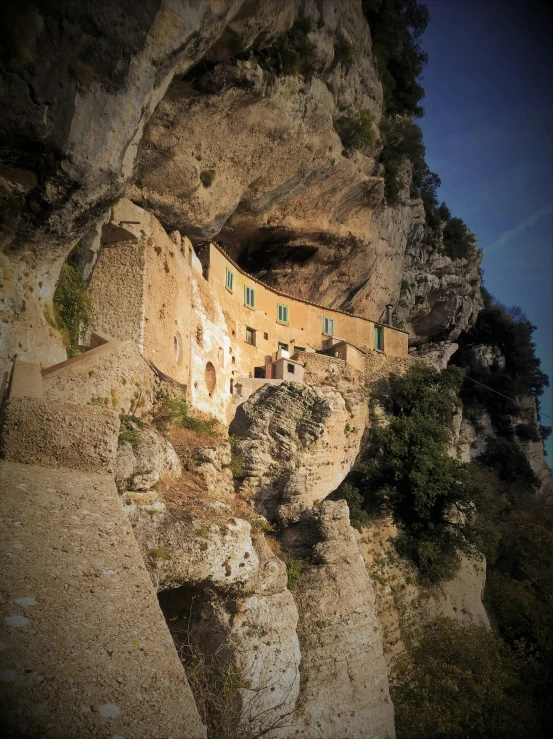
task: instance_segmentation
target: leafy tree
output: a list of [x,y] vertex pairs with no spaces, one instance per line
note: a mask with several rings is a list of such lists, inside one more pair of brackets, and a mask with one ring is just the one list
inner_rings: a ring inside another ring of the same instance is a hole
[[391,418],[387,426],[373,431],[370,456],[355,468],[348,479],[362,497],[364,510],[390,513],[402,531],[395,542],[398,550],[418,567],[422,582],[435,582],[453,575],[457,566],[460,549],[468,552],[493,550],[497,543],[490,535],[490,527],[483,523],[495,512],[499,497],[491,504],[488,485],[476,466],[461,464],[448,453],[453,419],[459,405],[457,394],[463,376],[455,367],[439,372],[428,365],[414,365],[404,376],[390,378],[388,392],[380,399]]
[[374,53],[384,90],[386,113],[391,114],[422,116],[424,111],[419,104],[424,96],[424,91],[418,80],[428,59],[427,54],[421,49],[420,39],[429,21],[429,15],[427,6],[414,0],[364,0],[363,9],[370,27]]
[[[516,416],[519,411],[516,398],[528,395],[538,398],[549,384],[549,378],[540,368],[540,360],[535,353],[535,343],[532,339],[536,327],[526,318],[520,309],[508,311],[504,306],[488,301],[488,305],[479,315],[476,323],[471,331],[459,337],[460,348],[451,359],[453,363],[466,369],[467,377],[461,390],[461,397],[466,407],[476,416],[486,409],[489,413],[496,430],[508,437],[512,432],[512,416]],[[498,347],[505,358],[505,367],[485,367],[477,362],[471,348],[475,344],[485,344]],[[489,392],[488,387],[497,392]]]
[[501,538],[497,558],[487,575],[486,594],[488,611],[501,635],[514,648],[523,648],[532,659],[527,669],[527,681],[542,709],[544,726],[550,725],[553,718],[553,501],[551,497],[539,497],[530,505],[516,506],[503,521],[500,528]]
[[469,258],[475,255],[476,251],[476,240],[474,236],[460,218],[455,217],[449,219],[446,223],[443,233],[445,254],[454,259],[465,258]]
[[445,619],[437,622],[423,634],[419,644],[401,655],[395,664],[391,682],[391,693],[395,708],[396,727],[398,739],[535,739],[542,736],[537,718],[538,709],[525,681],[525,659],[510,651],[490,629],[473,625],[456,625]]

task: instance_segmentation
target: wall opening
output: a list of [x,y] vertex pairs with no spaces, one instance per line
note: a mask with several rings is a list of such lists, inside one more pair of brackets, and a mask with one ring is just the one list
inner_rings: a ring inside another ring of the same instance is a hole
[[234,391],[234,380],[232,377],[230,380],[230,394],[232,395]]
[[211,362],[207,362],[205,370],[205,380],[207,389],[210,395],[212,394],[215,388],[216,384],[216,371],[214,366]]
[[245,334],[245,342],[253,346],[256,346],[256,331],[250,327],[246,327]]

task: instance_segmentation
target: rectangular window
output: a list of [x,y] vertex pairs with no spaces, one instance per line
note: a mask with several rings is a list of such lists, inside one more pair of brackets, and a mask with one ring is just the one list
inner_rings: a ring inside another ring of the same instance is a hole
[[288,325],[288,306],[284,304],[277,304],[277,322]]
[[282,350],[288,351],[289,347],[289,345],[285,343],[281,342],[278,342],[278,349],[279,351]]
[[255,309],[255,293],[254,289],[247,286],[245,286],[245,290],[244,301],[246,306]]
[[383,351],[384,347],[383,328],[380,326],[374,326],[374,347],[376,350]]
[[233,274],[227,267],[226,272],[226,288],[231,292],[233,292]]
[[291,363],[288,363],[287,366],[288,373],[293,374],[295,373],[295,365]]
[[334,320],[329,318],[325,316],[323,316],[323,333],[329,335],[334,335]]
[[246,331],[245,338],[246,343],[251,345],[254,346],[256,345],[255,338],[255,334],[256,334],[255,330],[249,327],[246,327]]
[[297,346],[295,348],[295,352],[304,352],[306,351],[305,347],[301,347]]

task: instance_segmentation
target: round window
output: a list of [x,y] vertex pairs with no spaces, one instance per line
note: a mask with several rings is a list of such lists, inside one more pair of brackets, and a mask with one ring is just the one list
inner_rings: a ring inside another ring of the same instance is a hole
[[210,395],[211,395],[215,388],[216,384],[216,373],[214,365],[210,362],[207,362],[205,370],[205,378],[207,389]]

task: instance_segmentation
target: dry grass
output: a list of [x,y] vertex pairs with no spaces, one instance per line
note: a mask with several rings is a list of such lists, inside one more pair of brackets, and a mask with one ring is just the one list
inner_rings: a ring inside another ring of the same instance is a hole
[[208,491],[194,472],[185,469],[180,477],[166,476],[162,477],[157,485],[157,492],[169,510],[185,512],[194,517],[222,526],[229,522],[233,518],[240,518],[249,522],[254,532],[268,530],[270,527],[266,520],[256,513],[250,500],[231,492],[218,491],[214,494]]
[[225,436],[221,433],[217,437],[190,429],[181,428],[177,426],[172,426],[167,433],[167,437],[179,454],[179,448],[186,450],[191,450],[204,447],[215,447],[224,440]]

